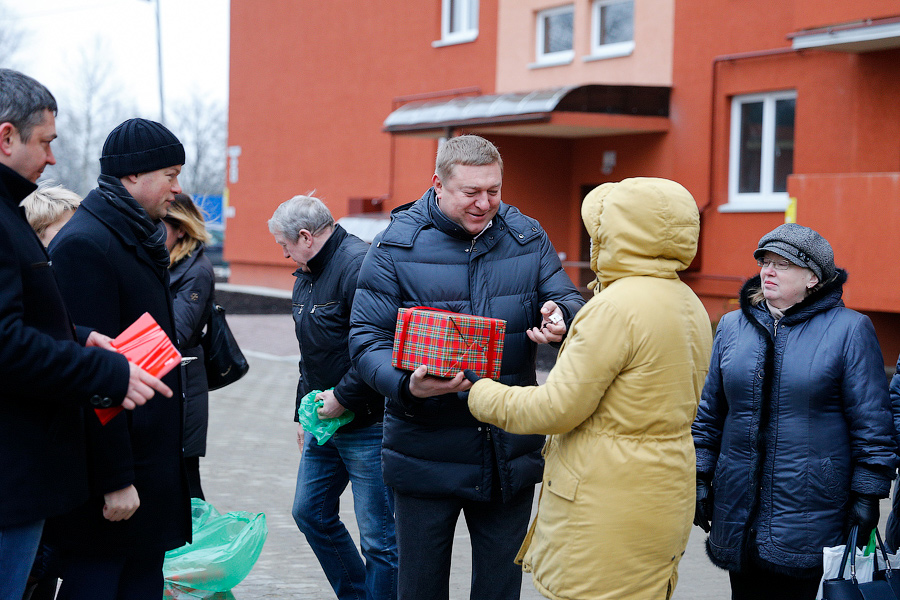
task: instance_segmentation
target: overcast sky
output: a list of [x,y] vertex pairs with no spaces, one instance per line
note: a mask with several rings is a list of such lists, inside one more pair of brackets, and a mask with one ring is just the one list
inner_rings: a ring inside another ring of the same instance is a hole
[[[159,118],[159,92],[157,70],[156,1],[160,2],[163,57],[164,90],[166,106],[197,93],[227,102],[230,0],[2,0],[16,14],[14,23],[27,32],[20,51],[15,58],[17,67],[42,82],[56,95],[61,95],[70,83],[72,70],[83,48],[93,48],[99,38],[109,54],[115,70],[115,78],[126,87],[124,96],[134,99],[145,117]],[[9,15],[0,15],[0,27],[9,19]]]

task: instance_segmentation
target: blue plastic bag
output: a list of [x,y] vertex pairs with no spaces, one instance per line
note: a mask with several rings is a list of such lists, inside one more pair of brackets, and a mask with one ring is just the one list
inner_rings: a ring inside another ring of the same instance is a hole
[[303,397],[298,413],[299,421],[305,431],[311,433],[316,439],[319,446],[326,443],[340,427],[350,422],[354,417],[354,412],[347,410],[338,417],[321,419],[316,411],[325,403],[314,398],[322,391],[314,390]]

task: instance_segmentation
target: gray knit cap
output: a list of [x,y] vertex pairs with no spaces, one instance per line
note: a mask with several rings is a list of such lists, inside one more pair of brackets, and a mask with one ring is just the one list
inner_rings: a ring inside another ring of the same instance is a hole
[[780,226],[763,236],[759,241],[758,248],[754,253],[754,257],[760,259],[767,251],[772,252],[789,260],[796,265],[812,270],[821,282],[829,281],[835,274],[835,270],[833,250],[829,242],[814,230],[795,223],[788,223]]

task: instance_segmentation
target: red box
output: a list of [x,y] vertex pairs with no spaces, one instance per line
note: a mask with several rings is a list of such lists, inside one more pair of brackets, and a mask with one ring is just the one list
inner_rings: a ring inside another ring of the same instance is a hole
[[493,379],[499,377],[505,335],[506,321],[499,319],[481,317],[426,307],[399,308],[392,357],[392,366],[411,371],[423,364],[427,365],[430,375],[450,378],[463,369],[471,369],[480,376]]
[[[117,352],[124,355],[129,361],[137,365],[155,377],[161,378],[180,363],[181,355],[161,328],[149,313],[145,312],[142,316],[110,342]],[[106,425],[110,420],[123,410],[121,406],[108,408],[94,409],[102,425]]]

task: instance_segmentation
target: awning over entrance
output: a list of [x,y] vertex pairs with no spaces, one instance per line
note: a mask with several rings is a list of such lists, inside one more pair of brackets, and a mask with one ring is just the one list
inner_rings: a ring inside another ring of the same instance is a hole
[[900,17],[879,19],[872,19],[795,32],[788,35],[794,49],[802,49],[813,48],[824,50],[858,53],[881,50],[900,47]]
[[523,93],[456,97],[449,99],[412,102],[402,105],[391,113],[384,122],[384,131],[396,134],[407,134],[435,137],[445,136],[454,129],[462,128],[475,133],[573,138],[668,131],[670,87],[639,86],[585,85],[563,87]]

